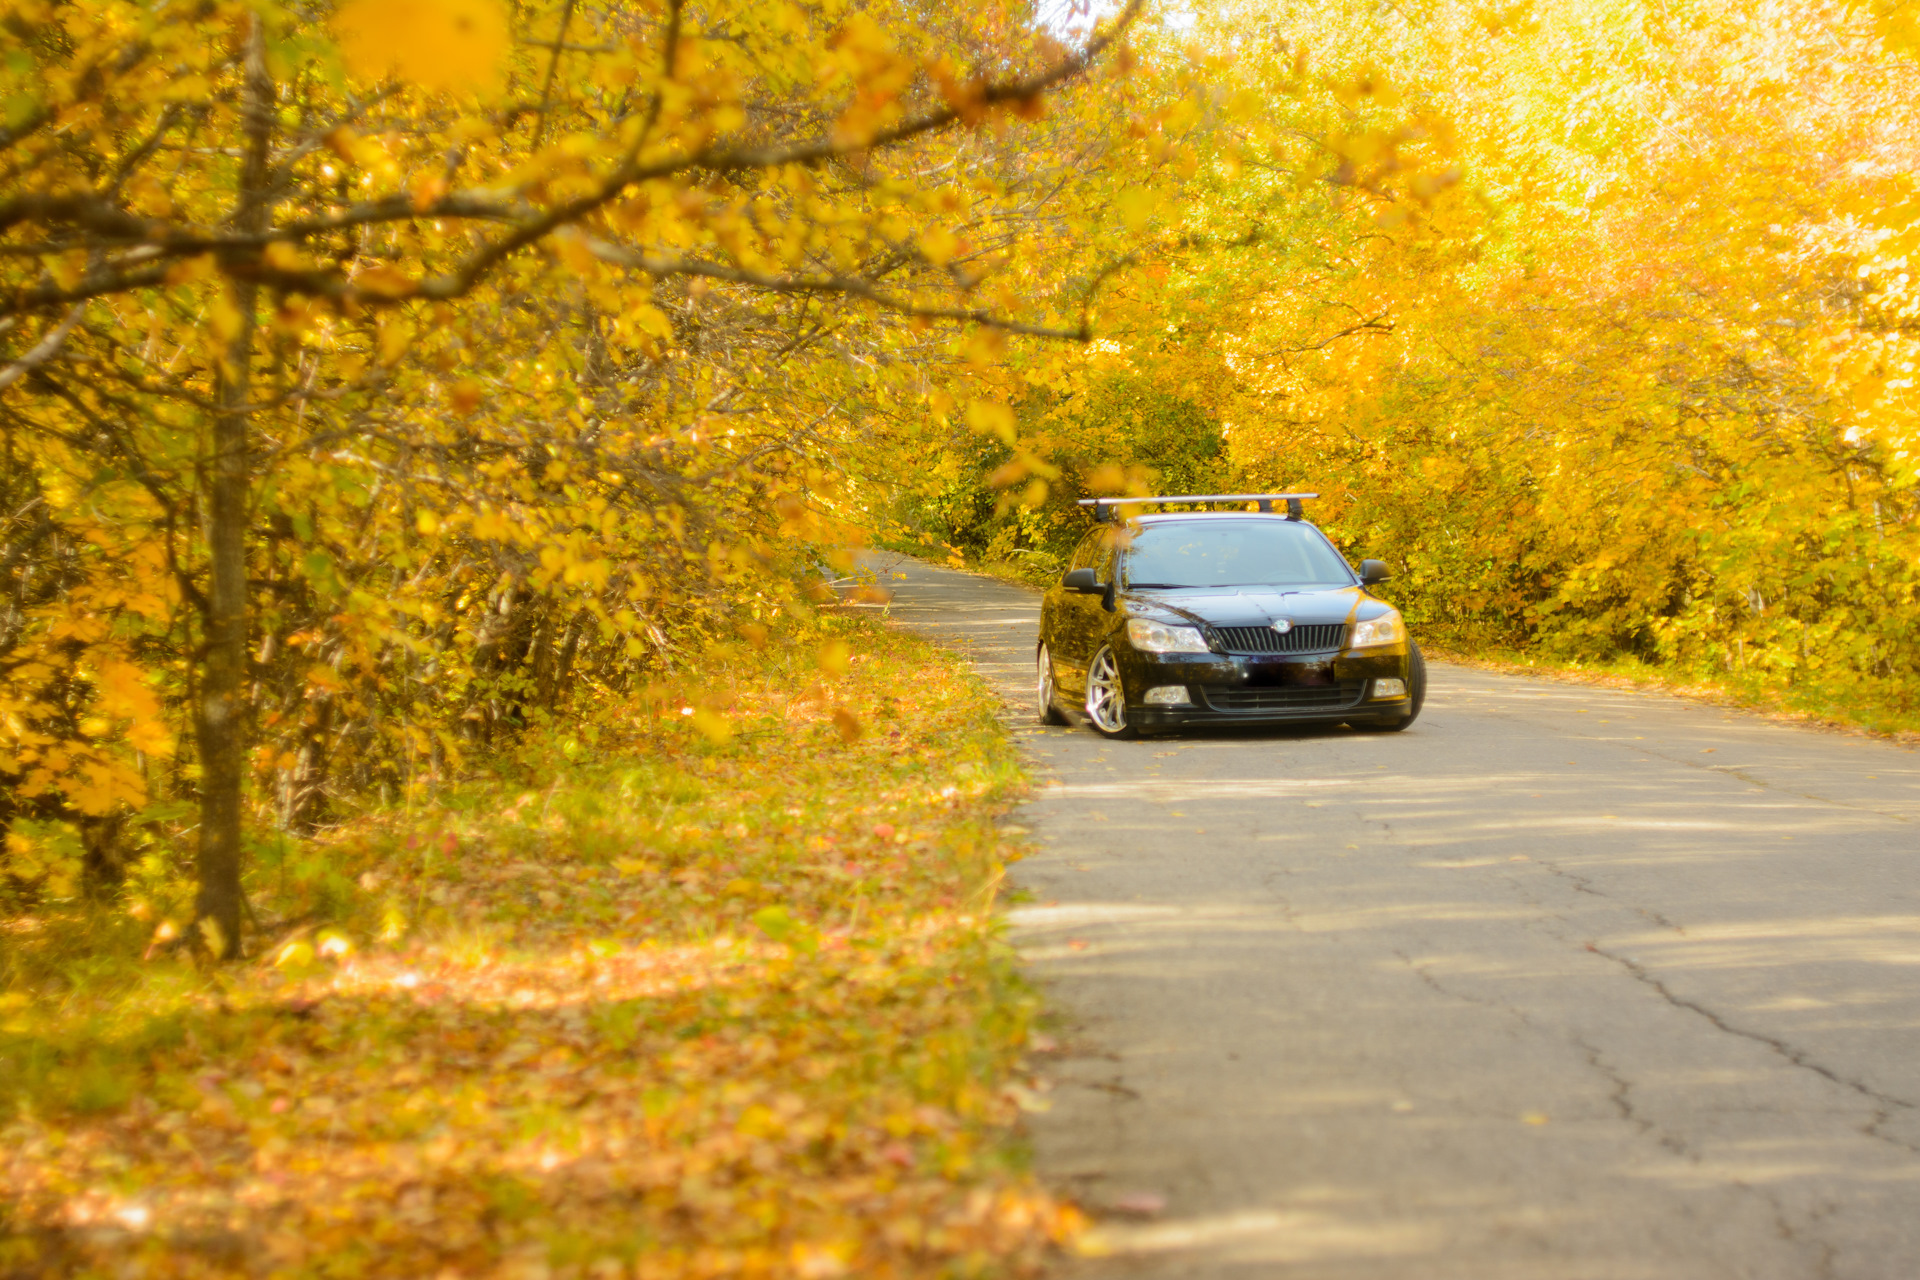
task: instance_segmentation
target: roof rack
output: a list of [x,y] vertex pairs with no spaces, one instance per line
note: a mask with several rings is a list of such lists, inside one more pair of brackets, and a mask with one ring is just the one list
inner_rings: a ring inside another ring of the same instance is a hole
[[1106,497],[1079,500],[1078,505],[1092,507],[1095,521],[1109,522],[1114,519],[1113,508],[1122,505],[1177,503],[1238,503],[1257,502],[1259,511],[1271,513],[1275,502],[1284,500],[1287,505],[1287,519],[1296,521],[1303,520],[1303,500],[1319,498],[1318,493],[1280,493],[1274,494],[1201,495],[1179,495],[1136,497]]

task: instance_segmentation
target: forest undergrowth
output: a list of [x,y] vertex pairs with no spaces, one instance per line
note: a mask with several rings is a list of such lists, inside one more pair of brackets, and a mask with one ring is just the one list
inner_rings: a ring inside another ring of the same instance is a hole
[[1076,1211],[1046,1197],[1023,1172],[1009,1126],[1033,1097],[1018,1080],[1034,1006],[991,922],[1007,848],[993,818],[1024,783],[988,692],[948,653],[860,620],[828,617],[825,646],[749,648],[577,726],[535,734],[467,780],[408,807],[367,813],[254,870],[249,889],[262,917],[310,917],[249,962],[208,971],[152,942],[154,924],[77,911],[9,921],[0,979],[0,1275],[897,1276],[1021,1273],[1078,1228]]

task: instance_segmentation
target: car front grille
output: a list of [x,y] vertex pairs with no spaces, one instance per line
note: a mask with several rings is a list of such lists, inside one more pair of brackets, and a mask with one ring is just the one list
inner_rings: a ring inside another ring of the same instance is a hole
[[1314,652],[1339,649],[1344,638],[1345,623],[1297,625],[1283,634],[1268,627],[1218,627],[1214,629],[1225,651],[1231,654],[1288,654]]
[[1328,686],[1223,689],[1201,687],[1210,709],[1232,713],[1305,713],[1345,710],[1360,703],[1365,688],[1365,681],[1347,681]]

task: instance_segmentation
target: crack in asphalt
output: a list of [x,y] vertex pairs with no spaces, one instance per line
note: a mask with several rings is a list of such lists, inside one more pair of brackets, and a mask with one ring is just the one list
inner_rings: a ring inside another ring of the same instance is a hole
[[1587,894],[1632,911],[1651,923],[1686,937],[1686,928],[1655,909],[1624,901],[1595,887],[1590,878],[1564,868],[1557,863],[1534,857],[1531,861],[1551,874],[1566,880],[1579,892]]
[[[1920,1145],[1887,1132],[1885,1128],[1900,1114],[1920,1109],[1920,1105],[1877,1089],[1863,1081],[1852,1079],[1814,1059],[1811,1054],[1784,1040],[1731,1024],[1721,1015],[1703,1005],[1680,996],[1636,960],[1587,941],[1586,949],[1620,966],[1634,978],[1655,990],[1667,1003],[1702,1018],[1720,1032],[1764,1046],[1792,1065],[1814,1074],[1873,1103],[1870,1122],[1858,1130],[1865,1136],[1914,1154],[1920,1154]],[[1685,928],[1655,910],[1620,900],[1595,887],[1591,880],[1554,863],[1535,858],[1535,865],[1568,882],[1574,889],[1632,911],[1651,922],[1686,937]]]
[[1844,1075],[1815,1059],[1806,1051],[1782,1039],[1729,1023],[1723,1016],[1701,1004],[1678,995],[1663,981],[1634,959],[1609,950],[1593,942],[1586,943],[1588,950],[1612,962],[1661,996],[1668,1004],[1704,1019],[1718,1031],[1763,1046],[1797,1068],[1812,1073],[1875,1104],[1870,1123],[1858,1130],[1865,1136],[1915,1154],[1920,1154],[1920,1146],[1884,1131],[1884,1127],[1899,1113],[1915,1111],[1916,1104]]
[[[1609,1084],[1608,1101],[1619,1119],[1664,1150],[1696,1166],[1702,1163],[1706,1154],[1643,1112],[1633,1102],[1634,1083],[1599,1047],[1580,1034],[1569,1032],[1562,1039],[1580,1052],[1587,1067]],[[1813,1213],[1804,1227],[1796,1227],[1782,1201],[1772,1190],[1741,1179],[1731,1179],[1726,1185],[1751,1196],[1766,1206],[1779,1236],[1785,1242],[1810,1253],[1815,1280],[1831,1278],[1839,1251],[1837,1245],[1808,1231],[1828,1214]],[[1394,953],[1428,987],[1444,997],[1505,1014],[1530,1031],[1553,1038],[1556,1032],[1542,1025],[1523,1009],[1503,1000],[1474,995],[1446,985],[1404,951],[1395,948]],[[1716,1022],[1722,1031],[1730,1029]]]
[[[1638,961],[1587,940],[1586,949],[1618,965],[1637,980],[1655,990],[1667,1003],[1704,1019],[1718,1031],[1764,1046],[1792,1065],[1812,1073],[1873,1103],[1872,1120],[1859,1131],[1866,1136],[1914,1154],[1920,1154],[1920,1145],[1884,1131],[1886,1126],[1899,1114],[1920,1109],[1920,1104],[1883,1092],[1864,1082],[1847,1077],[1813,1058],[1811,1054],[1782,1039],[1734,1025],[1708,1007],[1675,994],[1670,987]],[[1535,859],[1535,865],[1570,883],[1576,890],[1629,910],[1684,937],[1685,928],[1655,910],[1623,901],[1593,886],[1591,880],[1551,862]]]
[[1673,1154],[1697,1164],[1703,1157],[1701,1152],[1678,1135],[1640,1112],[1633,1099],[1633,1085],[1631,1080],[1611,1062],[1600,1048],[1577,1033],[1569,1035],[1568,1041],[1585,1055],[1588,1066],[1612,1084],[1610,1100],[1620,1118]]
[[[1830,1204],[1808,1215],[1806,1227],[1796,1228],[1784,1209],[1770,1192],[1756,1189],[1756,1193],[1773,1205],[1776,1230],[1786,1242],[1814,1249],[1815,1280],[1827,1280],[1835,1275],[1835,1265],[1840,1252],[1839,1248],[1826,1238],[1808,1234],[1808,1229],[1818,1224],[1833,1211]],[[1747,1183],[1736,1181],[1735,1185],[1751,1189]]]
[[1833,807],[1869,814],[1911,824],[1916,820],[1912,814],[1880,809],[1839,799],[1809,791],[1805,791],[1752,774],[1737,766],[1715,764],[1673,756],[1656,749],[1637,747],[1631,748],[1640,754],[1697,770],[1736,779],[1763,790],[1788,795]]
[[1083,1088],[1102,1092],[1127,1101],[1139,1101],[1142,1096],[1139,1091],[1123,1083],[1117,1077],[1111,1080],[1086,1081],[1082,1082],[1067,1081],[1063,1083],[1078,1084]]

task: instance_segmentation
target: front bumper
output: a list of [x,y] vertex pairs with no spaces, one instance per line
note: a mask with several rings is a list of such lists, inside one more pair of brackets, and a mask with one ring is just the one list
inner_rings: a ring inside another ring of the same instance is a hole
[[[1283,655],[1145,654],[1126,648],[1118,654],[1128,698],[1128,721],[1146,729],[1202,724],[1254,724],[1400,720],[1410,712],[1410,653],[1404,645],[1360,654]],[[1169,686],[1185,688],[1187,702],[1173,705],[1144,702],[1148,690]],[[1378,697],[1378,681],[1399,680],[1404,691],[1397,697]]]

